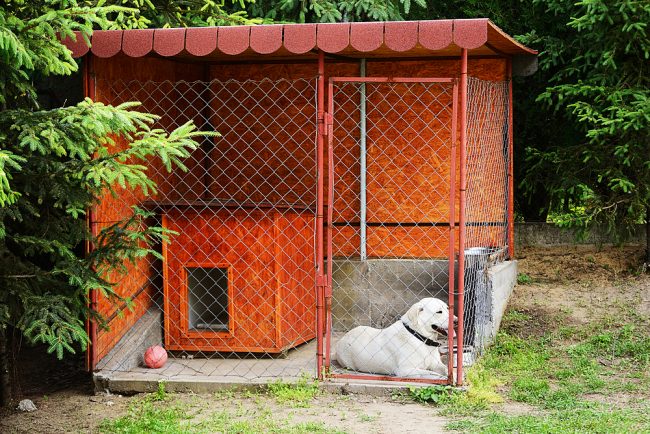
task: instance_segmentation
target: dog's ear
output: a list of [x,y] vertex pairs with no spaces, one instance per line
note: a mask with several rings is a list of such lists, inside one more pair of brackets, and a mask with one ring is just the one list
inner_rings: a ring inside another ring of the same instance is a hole
[[407,311],[406,317],[410,325],[413,326],[417,324],[418,319],[419,315],[424,309],[423,305],[419,302],[415,304]]

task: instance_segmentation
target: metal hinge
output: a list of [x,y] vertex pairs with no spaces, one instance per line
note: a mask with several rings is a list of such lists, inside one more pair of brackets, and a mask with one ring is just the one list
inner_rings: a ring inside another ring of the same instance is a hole
[[328,280],[327,276],[317,276],[316,279],[316,286],[319,287],[326,287],[328,284]]
[[320,135],[331,135],[333,128],[333,118],[331,114],[326,112],[320,112],[318,115],[318,129]]

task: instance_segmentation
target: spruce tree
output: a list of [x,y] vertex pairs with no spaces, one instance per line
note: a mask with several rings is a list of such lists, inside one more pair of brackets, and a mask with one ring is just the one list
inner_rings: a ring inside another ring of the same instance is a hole
[[[161,228],[143,224],[149,213],[136,207],[120,221],[93,235],[86,224],[87,210],[115,187],[139,189],[146,194],[154,193],[157,185],[149,178],[144,162],[151,158],[160,158],[169,170],[184,170],[183,159],[199,145],[195,140],[200,134],[190,122],[169,133],[152,127],[157,116],[137,111],[137,102],[112,107],[87,99],[76,105],[48,110],[39,108],[34,83],[36,77],[68,75],[78,70],[78,65],[61,41],[65,37],[74,38],[77,30],[87,42],[93,28],[110,28],[118,25],[110,17],[138,14],[134,10],[115,7],[85,7],[73,0],[24,2],[19,0],[0,6],[0,387],[0,401],[6,405],[10,398],[6,332],[9,326],[20,332],[29,342],[46,344],[49,352],[59,356],[85,349],[89,341],[83,322],[88,318],[101,322],[101,318],[87,307],[90,290],[96,290],[121,303],[108,276],[123,269],[128,262],[149,254],[158,255],[150,246],[166,236]],[[118,138],[129,145],[118,151],[112,146]],[[85,243],[95,246],[90,254],[84,254]]]

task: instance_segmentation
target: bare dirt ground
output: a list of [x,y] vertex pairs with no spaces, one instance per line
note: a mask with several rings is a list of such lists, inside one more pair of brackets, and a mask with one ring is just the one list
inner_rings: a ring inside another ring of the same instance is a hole
[[579,324],[618,315],[623,311],[635,311],[641,315],[650,315],[650,279],[647,274],[642,274],[640,266],[644,252],[642,247],[604,247],[600,249],[583,246],[565,246],[549,248],[524,248],[517,252],[519,272],[531,278],[531,283],[517,286],[508,307],[529,313],[534,321],[525,325],[528,333],[539,335],[540,328],[545,331],[571,322]]
[[[637,247],[615,248],[558,247],[554,248],[529,248],[518,251],[519,272],[529,278],[531,282],[516,287],[508,309],[527,314],[531,320],[517,326],[519,335],[539,336],[565,325],[580,325],[596,319],[600,320],[626,312],[646,316],[650,313],[650,275],[641,273],[637,267],[644,249]],[[435,407],[416,403],[405,397],[376,397],[361,395],[336,395],[324,393],[318,395],[302,408],[279,402],[273,396],[262,394],[175,395],[174,400],[191,409],[195,418],[213,411],[229,411],[239,415],[268,414],[276,420],[289,421],[293,424],[303,422],[324,422],[328,428],[354,433],[445,432],[445,425],[452,419],[440,415]],[[0,410],[0,432],[35,433],[84,432],[99,432],[102,420],[117,418],[125,414],[131,404],[143,396],[95,396],[86,378],[78,374],[79,381],[69,381],[66,389],[48,388],[47,377],[40,376],[41,387],[26,387],[24,397],[31,398],[39,409],[32,413],[23,413],[13,410]],[[507,401],[492,408],[501,413],[516,415],[535,413],[529,405]],[[614,405],[623,404],[631,397],[627,393],[607,397]]]

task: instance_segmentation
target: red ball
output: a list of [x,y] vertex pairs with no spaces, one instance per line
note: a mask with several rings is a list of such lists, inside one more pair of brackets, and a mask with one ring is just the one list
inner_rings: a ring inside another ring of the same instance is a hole
[[168,356],[166,350],[159,345],[149,347],[145,352],[144,357],[144,362],[149,368],[156,369],[163,367],[167,360]]

